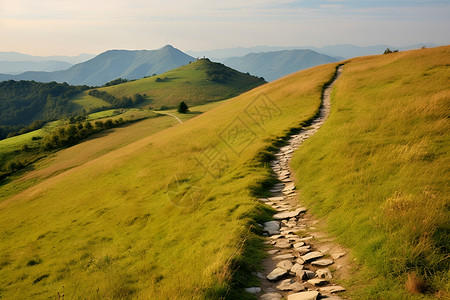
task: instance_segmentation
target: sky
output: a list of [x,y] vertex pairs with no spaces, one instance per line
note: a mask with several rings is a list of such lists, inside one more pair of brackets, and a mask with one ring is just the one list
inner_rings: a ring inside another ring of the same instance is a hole
[[432,42],[441,45],[450,44],[450,0],[291,0],[208,0],[4,0],[0,0],[0,51],[14,51],[35,55],[77,55],[81,53],[97,54],[110,49],[157,49],[169,43],[182,51],[192,50],[197,51],[223,48],[261,46],[322,46],[340,44],[353,44],[361,46],[385,44],[399,47],[414,44]]

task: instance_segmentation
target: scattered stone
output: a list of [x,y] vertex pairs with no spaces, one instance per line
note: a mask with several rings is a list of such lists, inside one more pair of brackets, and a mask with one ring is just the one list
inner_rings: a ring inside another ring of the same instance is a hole
[[314,261],[311,263],[312,265],[321,267],[328,266],[334,263],[333,260],[329,259],[322,259],[320,260]]
[[295,248],[299,248],[305,246],[305,243],[303,242],[298,242],[294,244],[293,247]]
[[327,268],[323,268],[325,269],[320,269],[316,270],[316,276],[319,278],[328,279],[332,279],[332,275],[329,269]]
[[322,286],[328,284],[329,281],[327,279],[321,278],[314,278],[307,281],[307,282],[312,285],[317,286]]
[[273,197],[267,198],[269,202],[270,201],[280,201],[284,200],[284,197],[280,196],[278,197]]
[[276,244],[274,246],[281,249],[287,249],[292,247],[292,244],[288,243],[290,242],[284,241],[278,241],[280,242],[276,242]]
[[302,271],[304,266],[302,264],[296,263],[295,263],[290,270],[291,273],[297,276],[297,274],[298,274]]
[[277,267],[269,274],[265,277],[269,280],[274,281],[279,279],[288,273],[289,272],[285,269]]
[[274,239],[276,239],[284,237],[281,235],[273,235],[269,238]]
[[333,253],[332,252],[331,257],[335,260],[346,255],[346,252],[339,252],[337,253]]
[[260,272],[258,272],[257,275],[258,278],[263,279],[265,278],[264,274]]
[[305,212],[306,212],[306,208],[300,207],[293,211],[289,211],[283,212],[278,213],[273,216],[274,219],[287,219],[295,217],[297,217],[300,213]]
[[273,255],[278,253],[281,251],[277,249],[273,249],[275,250],[270,250],[266,252],[270,255]]
[[310,236],[302,238],[301,237],[300,241],[305,241],[303,242],[310,240],[314,238],[313,236]]
[[257,294],[255,293],[259,293],[261,292],[261,288],[259,287],[252,287],[248,288],[245,288],[246,291],[250,293]]
[[306,263],[305,262],[301,257],[297,258],[296,257],[295,262],[302,265]]
[[312,279],[315,277],[315,273],[313,271],[307,270],[302,270],[298,272],[297,277],[303,280],[307,280]]
[[323,287],[319,289],[321,292],[328,293],[336,293],[346,291],[346,289],[344,287],[340,286],[326,286],[328,287]]
[[305,292],[295,293],[288,296],[287,300],[314,300],[319,299],[320,293],[316,291],[309,291]]
[[300,257],[306,262],[311,261],[323,257],[323,254],[321,252],[317,251],[313,251],[313,252],[308,253]]
[[297,292],[305,290],[305,287],[301,283],[296,281],[292,279],[284,279],[286,280],[282,280],[276,287],[278,290],[285,291],[292,291]]
[[277,260],[281,260],[294,259],[294,256],[291,254],[283,254],[276,256],[272,259]]
[[264,231],[267,231],[270,235],[279,234],[279,231],[280,227],[279,222],[275,221],[264,222]]
[[284,260],[277,263],[276,267],[284,269],[288,271],[290,271],[293,266],[292,262],[291,262],[288,260]]
[[278,293],[272,292],[273,293],[268,293],[261,296],[260,297],[261,300],[280,300],[282,299],[282,295]]

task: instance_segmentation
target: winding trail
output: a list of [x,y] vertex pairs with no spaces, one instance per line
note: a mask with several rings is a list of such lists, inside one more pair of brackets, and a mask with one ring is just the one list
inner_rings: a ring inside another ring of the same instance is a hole
[[182,124],[184,122],[176,116],[170,113],[169,113],[158,111],[157,113],[170,116],[174,118],[180,123]]
[[[289,300],[310,299],[342,299],[334,294],[345,291],[344,287],[332,284],[333,278],[340,275],[344,269],[348,268],[346,250],[334,243],[316,230],[317,221],[307,213],[307,209],[299,205],[294,180],[289,167],[293,152],[300,147],[303,142],[317,131],[328,117],[331,105],[330,96],[334,84],[341,74],[343,69],[342,65],[337,68],[334,78],[324,90],[322,96],[322,103],[319,115],[311,125],[289,139],[288,145],[281,148],[275,155],[277,159],[271,162],[271,167],[275,175],[281,182],[273,186],[270,190],[272,197],[259,200],[275,208],[278,212],[272,217],[276,220],[264,223],[264,230],[267,237],[266,243],[269,247],[268,251],[269,257],[263,262],[264,272],[256,274],[261,278],[261,287],[248,288],[246,291],[256,293],[262,300],[278,300],[284,298]],[[301,235],[294,234],[301,232]]]

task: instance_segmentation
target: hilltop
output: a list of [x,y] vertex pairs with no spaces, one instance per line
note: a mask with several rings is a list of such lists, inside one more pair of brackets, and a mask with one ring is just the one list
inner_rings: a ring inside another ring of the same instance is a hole
[[100,54],[89,60],[75,65],[66,70],[51,72],[27,72],[16,75],[0,74],[0,80],[32,80],[42,82],[48,82],[55,81],[60,83],[65,82],[74,85],[85,85],[98,86],[117,78],[135,79],[161,73],[188,63],[196,59],[169,45],[168,45],[156,50],[110,50]]
[[[208,59],[200,59],[186,65],[161,74],[138,80],[96,89],[118,98],[125,97],[132,97],[136,94],[146,95],[143,106],[149,106],[155,109],[168,108],[176,107],[182,100],[189,105],[197,105],[209,102],[227,99],[238,95],[260,85],[266,83],[263,79],[243,73],[239,72],[221,64],[212,62]],[[89,91],[85,91],[83,97],[75,99],[80,103],[90,103]]]

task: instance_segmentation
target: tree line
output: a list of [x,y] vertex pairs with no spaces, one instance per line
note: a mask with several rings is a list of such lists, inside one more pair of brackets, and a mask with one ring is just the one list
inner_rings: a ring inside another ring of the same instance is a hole
[[0,82],[0,139],[4,139],[8,136],[24,133],[42,127],[46,122],[66,117],[80,108],[70,101],[71,97],[90,88],[87,86],[72,86],[66,83],[59,83],[53,82],[47,83],[43,83],[32,81],[19,81],[9,80]]
[[104,91],[100,91],[96,89],[88,91],[90,92],[87,93],[92,96],[103,100],[111,104],[112,107],[108,107],[111,108],[129,108],[141,103],[145,100],[146,95],[142,95],[138,93],[136,94],[132,97],[124,97],[126,96],[119,98],[114,96]]

